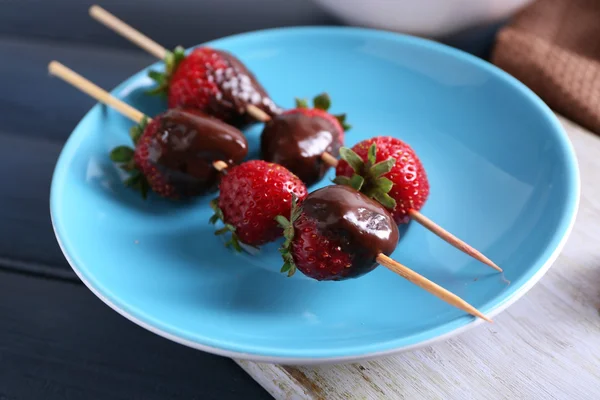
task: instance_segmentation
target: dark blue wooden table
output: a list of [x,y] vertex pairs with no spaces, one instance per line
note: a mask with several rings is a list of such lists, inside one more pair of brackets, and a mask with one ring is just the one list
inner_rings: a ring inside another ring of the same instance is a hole
[[[92,1],[64,0],[49,1],[9,0],[0,2],[0,220],[0,399],[264,399],[271,397],[230,360],[183,347],[144,330],[112,311],[83,286],[68,266],[54,238],[49,216],[49,191],[54,165],[64,142],[78,121],[95,102],[46,73],[49,60],[57,59],[106,88],[110,88],[155,60],[87,17],[87,10]],[[107,1],[97,0],[99,4],[128,21],[167,47],[179,44],[187,46],[234,33],[277,26],[333,23],[308,0],[233,0]]]

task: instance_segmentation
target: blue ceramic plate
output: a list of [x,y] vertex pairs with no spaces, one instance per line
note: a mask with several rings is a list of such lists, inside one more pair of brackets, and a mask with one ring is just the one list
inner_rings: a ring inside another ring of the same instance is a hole
[[[579,191],[578,170],[573,150],[556,117],[540,99],[516,80],[487,63],[459,51],[432,42],[391,33],[353,28],[297,28],[256,32],[213,41],[210,45],[233,52],[254,71],[277,103],[291,108],[294,97],[309,97],[326,90],[332,96],[334,112],[346,112],[353,128],[347,135],[347,146],[376,135],[395,135],[413,146],[428,171],[432,193],[422,212],[484,252],[505,269],[501,275],[465,255],[414,223],[392,256],[460,296],[489,315],[495,315],[526,292],[547,271],[566,239],[576,214]],[[122,186],[120,173],[106,156],[112,147],[128,143],[129,120],[98,104],[83,118],[64,147],[54,174],[51,196],[51,213],[58,241],[74,270],[96,295],[125,317],[160,335],[201,350],[233,357],[281,363],[311,363],[349,361],[406,350],[461,331],[480,322],[381,267],[359,279],[341,282],[316,282],[297,274],[290,279],[278,272],[281,264],[274,244],[263,249],[260,255],[237,255],[225,248],[208,223],[212,196],[181,204],[152,197],[146,201]],[[143,94],[151,84],[144,70],[125,81],[112,93],[151,115],[164,109],[164,104]],[[255,157],[261,127],[256,125],[248,133]]]

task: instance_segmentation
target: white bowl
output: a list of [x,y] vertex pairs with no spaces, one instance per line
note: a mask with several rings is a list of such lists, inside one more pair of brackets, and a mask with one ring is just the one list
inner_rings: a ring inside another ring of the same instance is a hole
[[348,24],[389,30],[427,37],[438,38],[457,33],[463,30],[496,22],[508,17],[533,0],[366,0],[313,0]]

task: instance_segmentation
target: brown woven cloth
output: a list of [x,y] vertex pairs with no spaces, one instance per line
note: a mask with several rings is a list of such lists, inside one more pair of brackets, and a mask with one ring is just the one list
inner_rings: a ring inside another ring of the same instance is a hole
[[522,81],[541,97],[551,108],[583,126],[600,134],[600,0],[538,0],[518,14],[509,25],[500,31],[492,56],[492,62]]

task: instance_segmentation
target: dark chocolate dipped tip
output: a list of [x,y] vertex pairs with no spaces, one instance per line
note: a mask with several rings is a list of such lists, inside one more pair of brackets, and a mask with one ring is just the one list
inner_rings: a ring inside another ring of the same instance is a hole
[[337,157],[339,153],[340,143],[336,128],[331,122],[324,118],[307,116],[301,113],[288,113],[274,116],[270,121],[266,123],[261,138],[261,150],[263,159],[282,165],[299,177],[308,186],[321,180],[330,167],[322,160],[321,155],[325,152]]
[[196,110],[178,109],[171,109],[160,115],[160,125],[150,142],[148,146],[148,161],[154,164],[158,171],[174,186],[181,197],[195,196],[216,190],[219,173],[212,165],[214,161],[223,161],[229,165],[234,165],[243,161],[247,154],[248,148],[247,140],[241,131],[215,118]]
[[374,262],[379,252],[388,255],[395,250],[399,237],[398,229],[390,213],[384,206],[361,193],[349,187],[340,185],[331,185],[314,191],[302,202],[301,207],[306,216],[316,219],[318,229],[323,232],[336,232],[351,240],[352,245],[347,250],[352,253],[361,252],[369,262]]
[[271,99],[264,88],[259,82],[254,74],[237,58],[228,52],[220,50],[214,50],[229,64],[228,68],[220,70],[212,71],[212,78],[219,88],[220,92],[217,96],[211,97],[208,112],[218,117],[235,126],[242,127],[252,123],[258,122],[246,110],[248,105],[253,105],[259,108],[270,116],[274,116],[282,111]]
[[334,185],[319,189],[311,193],[300,205],[301,211],[307,218],[315,222],[317,231],[322,235],[339,244],[344,252],[351,255],[352,264],[344,269],[343,275],[338,275],[332,278],[338,280],[358,277],[371,271],[378,266],[376,259],[379,254],[390,255],[396,248],[399,238],[399,232],[392,216],[381,204],[347,186]]

